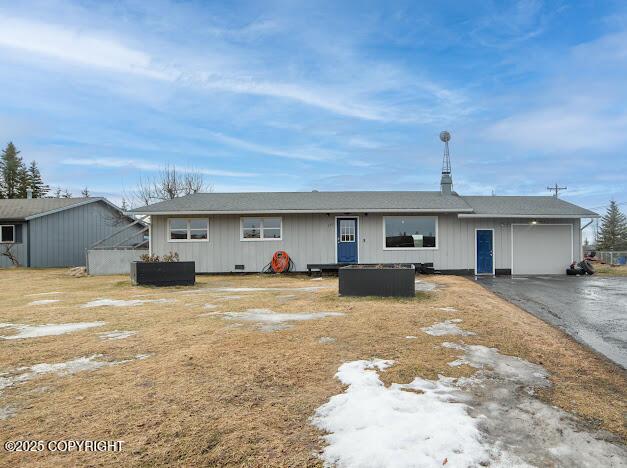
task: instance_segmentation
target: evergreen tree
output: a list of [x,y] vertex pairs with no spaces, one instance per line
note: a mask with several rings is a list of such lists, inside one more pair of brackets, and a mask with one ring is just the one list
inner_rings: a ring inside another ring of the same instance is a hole
[[607,250],[618,250],[627,249],[627,219],[624,214],[620,211],[616,202],[612,199],[605,215],[601,219],[602,224],[597,239],[597,249],[602,251]]
[[17,179],[18,183],[17,188],[16,198],[27,198],[27,189],[31,188],[30,183],[30,179],[28,169],[22,162],[18,168]]
[[0,198],[9,198],[7,199],[19,198],[19,193],[23,187],[24,180],[23,173],[24,166],[18,151],[12,142],[9,142],[0,156]]
[[33,198],[42,198],[46,196],[50,189],[49,186],[45,185],[42,178],[38,167],[36,162],[32,161],[28,169],[29,185],[33,192]]

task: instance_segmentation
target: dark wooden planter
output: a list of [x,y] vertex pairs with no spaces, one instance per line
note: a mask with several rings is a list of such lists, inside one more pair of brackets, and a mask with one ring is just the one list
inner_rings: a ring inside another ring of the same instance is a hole
[[182,262],[131,262],[131,280],[133,285],[175,286],[180,285],[195,285],[195,262],[191,261],[189,262],[186,261]]
[[343,267],[339,269],[339,294],[343,296],[370,296],[415,297],[415,266],[404,264],[395,264],[391,265],[354,265]]

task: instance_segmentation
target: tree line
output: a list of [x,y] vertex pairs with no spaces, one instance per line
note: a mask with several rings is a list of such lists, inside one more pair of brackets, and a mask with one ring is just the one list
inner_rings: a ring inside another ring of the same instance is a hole
[[617,202],[612,200],[605,214],[601,219],[601,226],[595,237],[596,249],[600,251],[618,251],[627,250],[627,217],[621,211]]
[[37,162],[32,160],[28,166],[24,161],[13,143],[9,142],[0,156],[0,198],[6,199],[27,198],[27,191],[30,189],[34,198],[42,198],[46,196],[51,189],[44,183]]
[[[20,152],[12,142],[9,142],[1,152],[0,157],[0,199],[14,199],[27,198],[29,188],[32,192],[32,198],[71,198],[72,196],[68,189],[63,189],[59,187],[52,189],[44,181],[37,163],[34,159],[30,164],[26,164],[20,154]],[[86,197],[90,196],[88,188],[86,186],[81,192],[81,196]]]

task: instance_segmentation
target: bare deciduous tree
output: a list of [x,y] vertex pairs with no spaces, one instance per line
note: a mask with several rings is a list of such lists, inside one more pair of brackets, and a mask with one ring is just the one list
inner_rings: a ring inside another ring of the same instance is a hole
[[0,256],[3,256],[7,257],[14,267],[15,266],[20,266],[19,260],[18,260],[16,255],[14,254],[12,250],[14,246],[14,244],[6,244],[4,247],[3,251],[0,252]]
[[212,186],[205,181],[204,174],[196,170],[186,170],[179,173],[175,166],[165,166],[158,176],[153,178],[140,178],[137,187],[126,198],[130,199],[133,205],[145,206],[155,202],[173,199],[182,196],[202,192],[210,192],[213,190]]

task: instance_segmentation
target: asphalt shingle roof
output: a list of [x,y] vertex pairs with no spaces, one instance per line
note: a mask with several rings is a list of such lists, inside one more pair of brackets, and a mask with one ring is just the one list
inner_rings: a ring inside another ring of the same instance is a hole
[[470,212],[471,208],[457,195],[443,195],[439,192],[391,192],[379,191],[359,192],[268,192],[246,193],[200,193],[161,202],[132,210],[137,213],[196,212],[308,212],[339,212],[401,210],[439,210],[461,212]]
[[463,199],[473,208],[474,214],[483,215],[522,215],[537,216],[542,215],[546,216],[555,215],[563,216],[572,215],[576,217],[597,216],[596,213],[560,199],[552,196],[464,196]]
[[246,193],[200,193],[161,202],[133,210],[134,213],[143,214],[195,213],[314,212],[347,212],[450,211],[468,215],[559,216],[588,217],[598,214],[552,196],[460,196],[456,194],[444,195],[437,191],[350,191],[348,192],[268,192]]
[[22,199],[0,199],[0,219],[19,221],[24,220],[32,216],[41,214],[50,211],[67,208],[74,205],[78,205],[90,201],[100,200],[102,199],[94,196],[89,198],[44,198]]

